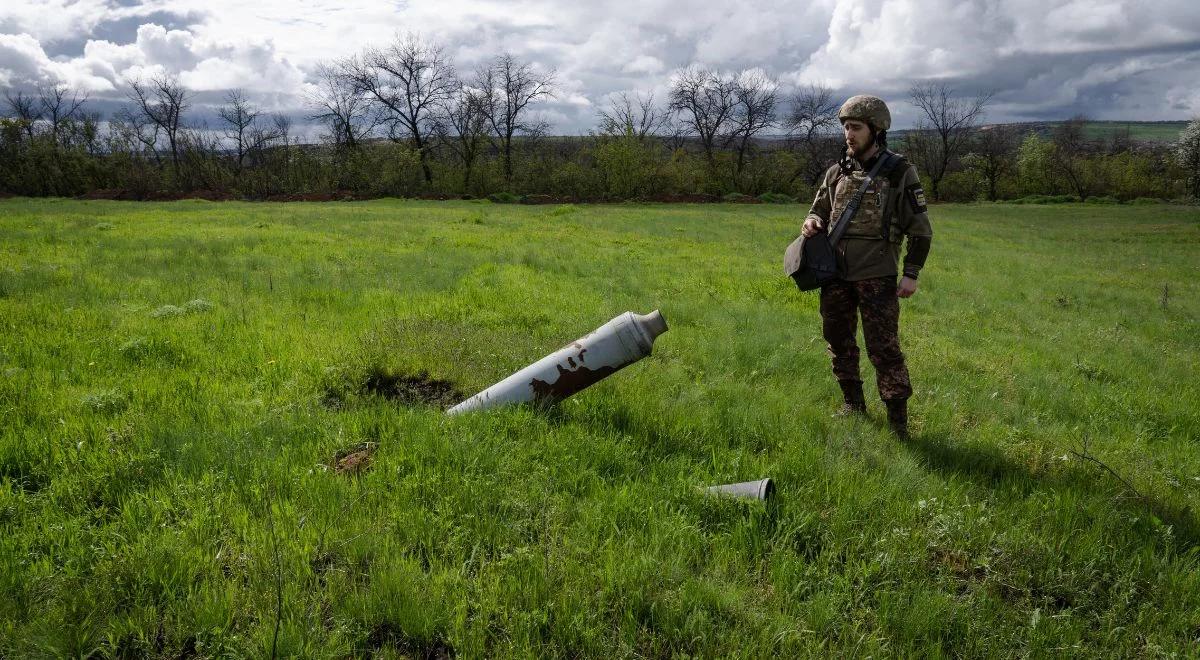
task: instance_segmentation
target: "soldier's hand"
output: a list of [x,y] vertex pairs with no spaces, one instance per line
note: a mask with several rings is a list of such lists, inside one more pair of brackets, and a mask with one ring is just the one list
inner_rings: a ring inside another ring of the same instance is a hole
[[802,227],[802,233],[805,238],[810,237],[819,232],[822,228],[821,223],[815,218],[809,217],[804,223]]
[[897,295],[901,298],[907,298],[915,294],[918,288],[918,280],[906,276],[902,277],[897,287]]

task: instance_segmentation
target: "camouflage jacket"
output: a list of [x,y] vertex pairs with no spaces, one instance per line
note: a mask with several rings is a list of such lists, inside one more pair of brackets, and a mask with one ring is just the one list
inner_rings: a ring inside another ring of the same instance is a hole
[[[843,279],[848,281],[897,276],[902,241],[907,237],[903,274],[916,279],[924,264],[930,247],[932,231],[928,217],[925,196],[915,167],[902,158],[886,176],[882,174],[875,179],[864,195],[858,209],[836,250]],[[850,159],[850,172],[843,173],[841,165],[834,164],[825,172],[807,218],[817,218],[827,232],[831,230],[831,219],[836,220],[866,177],[868,169],[876,163],[874,157],[864,165]]]

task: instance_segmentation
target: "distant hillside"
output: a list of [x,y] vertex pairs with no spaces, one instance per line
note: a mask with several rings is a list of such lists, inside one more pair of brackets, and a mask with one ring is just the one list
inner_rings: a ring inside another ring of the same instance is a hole
[[[1091,121],[1086,124],[1085,129],[1089,138],[1107,141],[1125,131],[1129,131],[1129,139],[1138,142],[1160,143],[1164,144],[1174,142],[1188,123],[1187,121],[1162,121],[1158,122],[1134,121]],[[1044,137],[1050,137],[1055,127],[1065,122],[1057,121],[1053,122],[1023,122],[1008,124],[1018,126],[1025,132],[1033,132]],[[906,130],[896,130],[888,133],[895,138],[902,138]]]

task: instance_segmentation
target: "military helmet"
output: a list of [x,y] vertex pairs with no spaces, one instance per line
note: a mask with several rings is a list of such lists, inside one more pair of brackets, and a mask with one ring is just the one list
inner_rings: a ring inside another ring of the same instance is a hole
[[841,123],[849,119],[854,119],[866,122],[878,131],[886,131],[890,128],[891,120],[890,113],[884,101],[878,97],[867,95],[858,95],[850,98],[839,109],[838,118]]

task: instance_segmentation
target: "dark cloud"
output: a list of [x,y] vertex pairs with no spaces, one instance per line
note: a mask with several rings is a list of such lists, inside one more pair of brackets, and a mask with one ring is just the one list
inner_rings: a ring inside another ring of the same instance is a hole
[[993,91],[990,120],[1058,119],[1083,112],[1098,119],[1180,119],[1200,112],[1200,14],[1185,0],[1158,0],[1152,8],[1127,0],[818,0],[811,2],[751,0],[725,5],[703,0],[595,0],[586,4],[544,0],[449,0],[384,4],[363,0],[298,5],[286,0],[258,0],[251,5],[231,0],[169,0],[150,5],[128,0],[105,3],[47,0],[45,7],[0,8],[0,85],[16,86],[58,80],[89,90],[96,101],[120,103],[131,78],[173,73],[196,91],[195,111],[208,117],[230,88],[241,87],[266,108],[303,117],[303,89],[317,62],[354,54],[369,45],[383,45],[399,31],[418,29],[425,38],[443,44],[463,76],[505,51],[556,75],[557,97],[539,106],[558,133],[581,133],[594,125],[597,111],[612,93],[640,91],[664,100],[672,71],[692,63],[733,71],[756,68],[779,80],[785,92],[804,83],[826,83],[841,95],[874,92],[893,102],[897,127],[910,126],[917,114],[904,102],[913,83],[946,82],[965,95]]

